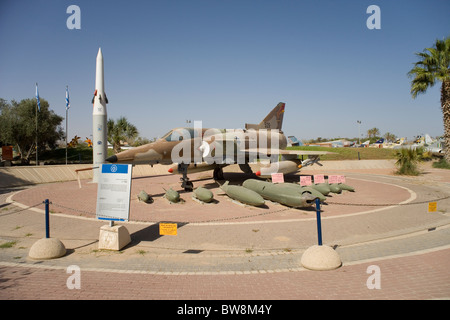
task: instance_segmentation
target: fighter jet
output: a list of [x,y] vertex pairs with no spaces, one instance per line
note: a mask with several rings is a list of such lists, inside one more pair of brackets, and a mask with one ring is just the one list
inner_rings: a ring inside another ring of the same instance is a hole
[[[245,129],[227,129],[203,128],[194,121],[194,127],[176,128],[170,131],[161,138],[151,143],[121,152],[106,159],[106,161],[113,163],[142,164],[174,164],[168,172],[182,174],[181,185],[186,191],[193,191],[193,184],[189,180],[188,173],[213,170],[214,179],[223,181],[223,168],[231,164],[237,164],[244,173],[254,173],[249,164],[258,162],[265,163],[255,174],[262,177],[270,177],[272,173],[291,173],[298,172],[301,167],[318,163],[319,156],[330,152],[294,150],[286,150],[287,144],[286,135],[281,131],[285,109],[285,103],[281,102],[258,124],[245,124]],[[299,158],[299,156],[308,156],[305,160]]]

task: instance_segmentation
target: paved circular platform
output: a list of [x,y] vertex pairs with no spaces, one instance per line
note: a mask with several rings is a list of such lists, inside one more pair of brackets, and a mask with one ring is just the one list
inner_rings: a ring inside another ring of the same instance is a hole
[[[132,183],[130,210],[130,221],[153,222],[168,221],[184,223],[243,222],[249,221],[254,222],[305,219],[315,218],[315,206],[304,208],[292,208],[266,200],[265,207],[255,207],[242,204],[229,198],[219,187],[219,182],[214,181],[209,173],[198,173],[190,175],[195,187],[204,187],[210,189],[214,195],[214,201],[208,204],[202,203],[192,198],[192,192],[186,192],[180,187],[179,176],[171,175],[133,178]],[[415,196],[413,191],[405,187],[387,182],[370,180],[357,177],[348,177],[346,183],[354,187],[356,192],[344,191],[340,194],[330,193],[323,207],[323,216],[328,217],[358,213],[414,200]],[[52,203],[52,212],[87,217],[95,217],[98,185],[87,180],[83,180],[80,187],[77,181],[49,184],[24,190],[14,195],[11,200],[30,206],[38,204],[48,198]],[[238,173],[226,173],[225,178],[233,184],[240,184],[244,181],[255,176]],[[172,188],[180,193],[182,200],[178,203],[170,203],[164,196],[165,190]],[[154,202],[150,204],[139,201],[137,196],[142,189],[153,198]],[[299,175],[287,176],[286,181],[299,181]]]
[[[133,179],[130,222],[121,223],[130,231],[132,242],[119,252],[97,250],[99,228],[106,223],[95,219],[96,185],[84,180],[80,189],[77,181],[42,185],[16,190],[8,190],[1,195],[3,206],[0,228],[1,241],[17,241],[15,246],[0,251],[2,265],[14,268],[18,266],[38,266],[46,268],[63,269],[70,265],[78,265],[86,272],[139,273],[155,275],[197,275],[281,274],[306,270],[300,264],[302,253],[309,247],[318,243],[314,208],[303,210],[290,208],[270,202],[266,208],[246,207],[233,202],[222,194],[209,174],[190,175],[195,186],[205,186],[213,191],[217,204],[201,204],[191,199],[190,194],[182,193],[183,204],[170,204],[162,196],[167,186],[180,190],[178,176],[141,177]],[[322,221],[323,242],[336,250],[340,255],[345,271],[352,266],[399,257],[438,252],[449,252],[450,238],[450,184],[441,171],[432,171],[428,174],[416,178],[355,172],[329,172],[325,174],[342,173],[348,178],[347,183],[355,187],[356,193],[346,192],[329,196],[323,206]],[[42,200],[51,200],[51,235],[60,239],[67,248],[67,254],[62,258],[37,263],[26,258],[30,245],[45,234]],[[159,236],[159,221],[178,221],[178,236]],[[153,205],[138,202],[136,196],[143,189],[155,198]],[[233,183],[239,183],[250,176],[231,172],[224,176]],[[438,211],[430,214],[427,209],[429,201],[438,201]],[[440,254],[439,259],[448,265],[449,254]],[[22,209],[3,201],[14,201],[26,207]],[[448,290],[440,297],[450,297]]]

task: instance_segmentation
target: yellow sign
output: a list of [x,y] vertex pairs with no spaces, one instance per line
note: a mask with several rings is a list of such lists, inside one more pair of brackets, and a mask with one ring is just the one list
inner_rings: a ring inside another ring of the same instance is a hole
[[160,235],[177,235],[177,224],[175,223],[160,223],[159,226]]
[[437,210],[437,202],[432,202],[428,203],[428,212],[436,212]]

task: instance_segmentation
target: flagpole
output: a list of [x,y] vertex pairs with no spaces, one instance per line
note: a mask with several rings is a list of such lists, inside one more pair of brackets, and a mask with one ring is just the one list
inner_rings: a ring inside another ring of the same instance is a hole
[[66,140],[65,138],[66,142],[66,166],[68,163],[68,157],[67,153],[68,151],[67,152],[68,145],[67,147],[68,139],[67,141],[68,127],[67,129],[68,123],[68,118],[67,120],[68,114],[68,110],[66,107]]
[[36,104],[36,166],[38,166],[38,107]]
[[37,99],[36,108],[36,166],[38,166],[38,110],[39,100],[38,89],[38,85],[36,82],[36,101]]
[[68,86],[66,86],[66,121],[66,166],[68,163],[68,158],[67,154],[68,146],[68,111],[70,107],[69,97]]

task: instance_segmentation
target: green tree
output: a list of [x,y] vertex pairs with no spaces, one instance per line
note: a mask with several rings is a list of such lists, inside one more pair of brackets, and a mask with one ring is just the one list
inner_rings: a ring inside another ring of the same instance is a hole
[[425,93],[429,87],[433,87],[437,82],[441,82],[441,108],[443,115],[444,128],[445,158],[450,163],[450,37],[444,38],[446,39],[436,41],[433,47],[424,49],[423,52],[416,53],[416,55],[419,59],[419,61],[415,63],[414,67],[408,72],[408,76],[412,78],[411,85],[411,94],[414,99],[416,98],[418,94]]
[[115,153],[119,153],[121,149],[120,147],[123,142],[128,141],[135,139],[138,135],[138,130],[133,124],[129,123],[126,117],[121,117],[116,121],[112,120],[114,119],[109,119],[107,123],[108,133],[107,132],[108,141],[113,145],[113,149]]
[[369,138],[370,142],[371,143],[372,143],[378,140],[378,138],[380,135],[380,129],[376,128],[372,128],[372,129],[367,130],[367,137]]
[[396,135],[389,132],[385,133],[383,137],[389,142],[395,142],[397,138]]
[[[153,142],[147,138],[143,137],[139,137],[133,141],[132,146],[135,147],[147,144]],[[154,141],[157,139],[152,140]]]
[[29,163],[30,157],[36,149],[36,135],[37,133],[38,151],[44,150],[48,148],[54,149],[58,140],[64,138],[64,132],[60,125],[64,118],[54,113],[49,107],[48,101],[40,97],[40,111],[36,112],[37,99],[24,99],[19,102],[12,100],[10,104],[5,99],[0,99],[0,141],[14,145],[20,154],[23,163]]

